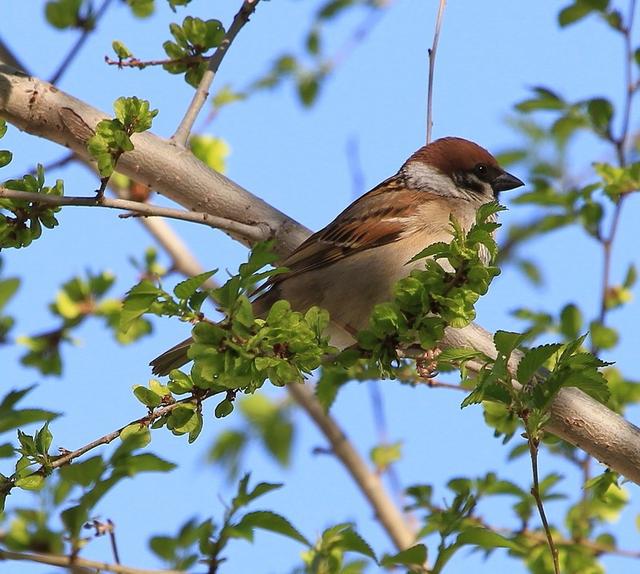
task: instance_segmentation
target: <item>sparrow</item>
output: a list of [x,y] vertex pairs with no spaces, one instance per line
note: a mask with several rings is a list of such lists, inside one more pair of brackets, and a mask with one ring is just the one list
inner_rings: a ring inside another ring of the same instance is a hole
[[[414,255],[433,243],[452,241],[450,219],[451,215],[467,230],[473,225],[478,207],[496,199],[499,193],[525,185],[522,181],[504,170],[487,150],[468,140],[456,137],[445,137],[418,149],[402,166],[399,171],[356,200],[324,228],[309,237],[281,263],[287,272],[271,277],[259,290],[260,294],[253,303],[254,316],[264,316],[275,302],[282,299],[289,301],[293,309],[302,312],[314,305],[329,310],[331,321],[327,334],[333,346],[343,348],[355,343],[355,333],[367,326],[374,305],[391,299],[393,285],[425,262],[420,261],[410,262]],[[150,362],[154,375],[164,375],[188,362],[187,352],[193,339],[186,339]]]

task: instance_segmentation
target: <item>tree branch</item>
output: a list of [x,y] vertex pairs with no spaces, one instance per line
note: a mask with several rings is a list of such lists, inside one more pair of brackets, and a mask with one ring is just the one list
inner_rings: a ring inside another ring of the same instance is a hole
[[222,61],[235,38],[244,25],[248,22],[251,15],[254,11],[259,0],[244,0],[242,5],[235,17],[224,38],[209,61],[207,69],[204,74],[189,106],[181,122],[172,138],[175,143],[184,147],[197,117],[208,97],[210,87]]
[[185,574],[181,571],[171,570],[153,570],[136,568],[122,565],[83,559],[83,558],[60,555],[39,553],[16,552],[0,549],[0,560],[25,561],[63,567],[73,570],[74,574],[93,574],[104,571],[116,574]]
[[434,34],[432,46],[428,51],[429,66],[428,77],[427,106],[427,115],[426,144],[430,144],[433,123],[432,114],[433,85],[436,57],[441,27],[447,0],[440,0],[437,14]]
[[85,22],[82,28],[82,32],[75,43],[71,48],[50,79],[50,83],[55,85],[66,71],[75,58],[79,53],[89,36],[95,29],[98,22],[104,15],[112,0],[104,0],[104,2],[96,12],[92,22]]
[[132,216],[153,217],[162,217],[202,224],[225,231],[233,235],[240,235],[253,242],[263,241],[269,237],[267,228],[259,225],[249,225],[229,220],[202,212],[192,212],[149,204],[136,201],[122,199],[70,196],[62,196],[13,190],[0,185],[0,198],[4,198],[30,202],[43,205],[58,206],[101,207],[128,211],[129,213],[120,215],[121,219]]
[[[224,176],[208,168],[190,153],[151,133],[133,135],[135,149],[122,155],[118,164],[119,171],[153,188],[187,208],[249,225],[263,224],[275,241],[275,249],[279,255],[286,256],[309,235],[309,230]],[[86,140],[93,134],[92,128],[105,114],[36,78],[29,77],[5,65],[0,65],[0,117],[28,132],[69,147],[87,160]],[[563,389],[551,404],[551,420],[545,429],[589,453],[630,480],[640,484],[640,429],[577,389]],[[447,329],[441,347],[472,347],[490,356],[497,356],[491,333],[472,323],[463,329]],[[245,244],[251,244],[250,238],[233,235]]]

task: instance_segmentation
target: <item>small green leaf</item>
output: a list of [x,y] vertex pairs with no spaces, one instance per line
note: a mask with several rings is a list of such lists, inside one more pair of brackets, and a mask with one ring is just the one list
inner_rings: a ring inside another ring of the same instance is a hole
[[1,168],[7,165],[12,161],[13,155],[9,150],[0,150],[0,168]]
[[135,385],[133,392],[135,396],[141,403],[150,408],[158,407],[162,402],[162,398],[157,394],[148,388],[141,385]]
[[498,352],[507,357],[509,357],[514,350],[524,341],[524,335],[518,333],[499,330],[494,334],[494,343]]
[[459,534],[457,538],[457,543],[461,545],[474,545],[486,549],[490,549],[498,547],[510,548],[516,550],[521,549],[519,545],[513,541],[491,530],[481,527],[472,527],[466,529]]
[[185,300],[192,296],[205,282],[217,272],[217,270],[211,270],[191,277],[177,284],[173,291],[174,295],[179,299]]
[[377,446],[371,449],[370,457],[377,470],[383,472],[392,464],[402,458],[401,450],[402,442],[396,442],[391,444],[385,444]]
[[223,418],[227,416],[233,412],[234,406],[233,402],[227,399],[223,399],[215,408],[214,414],[216,418]]
[[246,514],[237,526],[256,528],[273,532],[286,536],[300,542],[306,546],[310,546],[309,541],[285,518],[275,513],[268,511],[257,511]]
[[40,474],[34,474],[21,478],[17,479],[15,482],[15,486],[24,490],[40,490],[44,486],[45,480],[44,476]]
[[141,448],[149,444],[151,440],[149,428],[138,423],[134,423],[129,425],[122,430],[120,434],[120,438],[123,442],[127,442],[132,448]]
[[423,544],[417,544],[396,554],[392,555],[385,555],[380,562],[380,565],[387,568],[391,568],[398,565],[405,566],[421,566],[425,564],[427,560],[427,547]]
[[101,456],[95,456],[81,462],[77,462],[61,467],[59,471],[63,479],[82,486],[87,487],[98,480],[105,469],[105,464]]
[[535,347],[526,351],[524,356],[518,365],[517,372],[517,379],[522,385],[528,383],[535,374],[544,364],[552,356],[563,346],[559,344],[552,344]]

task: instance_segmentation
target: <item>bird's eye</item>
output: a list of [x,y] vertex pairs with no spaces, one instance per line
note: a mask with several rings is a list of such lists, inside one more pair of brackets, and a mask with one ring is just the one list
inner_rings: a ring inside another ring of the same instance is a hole
[[475,174],[480,177],[486,176],[488,171],[487,165],[483,164],[477,164],[474,169]]

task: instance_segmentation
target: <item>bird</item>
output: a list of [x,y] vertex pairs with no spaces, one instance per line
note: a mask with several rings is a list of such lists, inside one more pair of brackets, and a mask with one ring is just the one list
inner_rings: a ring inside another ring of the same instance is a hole
[[[525,184],[521,180],[504,170],[487,150],[475,143],[459,137],[444,137],[422,147],[412,154],[396,173],[357,199],[324,228],[313,234],[280,263],[288,271],[271,277],[259,290],[260,294],[252,303],[255,317],[264,316],[275,302],[282,299],[288,300],[294,310],[303,312],[314,305],[329,311],[331,320],[327,333],[333,346],[343,348],[354,343],[356,333],[367,326],[369,317],[375,305],[391,299],[394,284],[424,262],[410,260],[426,247],[437,242],[451,242],[452,236],[450,220],[452,215],[466,231],[473,225],[477,211],[482,205],[496,200],[500,192],[514,189]],[[187,354],[192,339],[186,339],[151,361],[152,372],[157,375],[165,375],[189,362]]]

